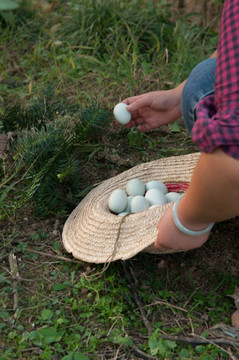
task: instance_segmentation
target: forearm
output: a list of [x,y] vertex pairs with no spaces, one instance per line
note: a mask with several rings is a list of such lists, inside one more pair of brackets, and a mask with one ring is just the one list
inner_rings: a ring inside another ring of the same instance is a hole
[[[184,226],[191,230],[203,230],[212,222],[225,220],[233,217],[239,214],[239,161],[234,159],[218,149],[211,154],[202,153],[200,158],[195,168],[189,188],[178,204],[177,214],[179,219]],[[187,250],[196,248],[201,246],[207,241],[210,231],[198,236],[191,236],[186,234],[177,228],[173,220],[172,211],[172,205],[166,211],[157,226],[159,230],[155,243],[155,247],[161,251],[170,249],[177,250]]]
[[229,156],[217,148],[213,153],[210,154],[202,153],[200,158],[195,168],[189,188],[179,204],[178,209],[178,215],[182,223],[186,226],[192,229],[197,230],[201,229],[206,226],[211,222],[223,221],[236,216],[239,215],[239,161]]

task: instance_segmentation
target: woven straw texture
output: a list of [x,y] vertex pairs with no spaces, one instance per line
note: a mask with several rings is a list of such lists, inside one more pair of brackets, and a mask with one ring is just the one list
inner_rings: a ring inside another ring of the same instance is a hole
[[99,185],[88,194],[71,213],[66,222],[63,229],[62,238],[65,249],[75,257],[84,261],[92,263],[106,263],[120,259],[125,260],[143,251],[155,254],[159,252],[153,246],[158,230],[156,226],[161,217],[170,204],[160,206],[135,214],[130,214],[122,218],[111,213],[108,206],[108,199],[113,190],[120,188],[124,190],[128,181],[134,178],[139,178],[146,184],[148,181],[157,180],[167,184],[183,183],[190,184],[192,174],[201,153],[194,153],[186,155],[165,158],[138,165],[116,176],[105,181]]

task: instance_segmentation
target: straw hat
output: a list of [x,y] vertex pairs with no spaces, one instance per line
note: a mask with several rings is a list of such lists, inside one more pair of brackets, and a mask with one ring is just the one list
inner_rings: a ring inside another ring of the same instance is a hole
[[108,206],[108,199],[113,190],[117,188],[125,189],[127,183],[130,179],[139,178],[145,183],[152,180],[157,180],[166,184],[170,191],[174,191],[175,186],[185,191],[191,180],[192,173],[201,153],[195,153],[186,155],[165,158],[138,165],[120,174],[105,181],[92,190],[79,204],[70,215],[65,224],[63,230],[62,238],[65,249],[75,257],[84,261],[94,263],[106,263],[120,259],[125,260],[135,255],[143,250],[150,253],[159,253],[154,247],[154,242],[157,236],[158,230],[156,226],[161,217],[170,204],[159,206],[139,213],[131,214],[121,217],[111,213]]

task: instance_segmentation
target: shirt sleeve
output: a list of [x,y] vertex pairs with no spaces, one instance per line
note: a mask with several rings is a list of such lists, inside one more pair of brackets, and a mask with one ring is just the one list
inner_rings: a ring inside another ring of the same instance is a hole
[[215,78],[215,93],[202,99],[198,104],[196,108],[196,121],[192,130],[192,140],[196,143],[200,150],[209,153],[218,147],[234,158],[239,159],[239,0],[226,0],[223,8],[219,38]]

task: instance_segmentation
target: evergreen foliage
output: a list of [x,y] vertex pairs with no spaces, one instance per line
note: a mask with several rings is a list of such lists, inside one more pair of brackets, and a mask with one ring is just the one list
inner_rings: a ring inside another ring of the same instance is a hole
[[6,102],[7,104],[4,113],[1,118],[3,132],[16,131],[26,129],[30,129],[33,127],[39,129],[43,126],[49,121],[53,121],[55,119],[60,116],[68,115],[73,117],[75,113],[79,112],[79,106],[75,104],[72,104],[68,101],[56,96],[54,89],[51,85],[47,89],[43,89],[39,96],[30,98],[25,104],[18,100],[14,103],[13,99],[7,99]]
[[9,129],[25,129],[20,132],[12,146],[12,151],[15,171],[12,175],[7,171],[1,171],[2,182],[0,186],[3,190],[0,199],[0,206],[1,212],[0,217],[4,217],[8,214],[19,209],[30,200],[34,201],[36,205],[36,212],[42,216],[65,212],[70,206],[75,205],[72,199],[82,191],[82,172],[85,162],[101,148],[99,136],[102,130],[109,124],[110,112],[100,109],[97,105],[93,105],[89,108],[75,109],[74,115],[71,105],[67,109],[67,104],[52,102],[50,106],[46,106],[38,99],[33,105],[29,105],[25,108],[17,107],[8,108],[7,113],[3,115],[5,131],[7,127],[7,119],[13,119],[15,113],[15,121],[10,122]]

